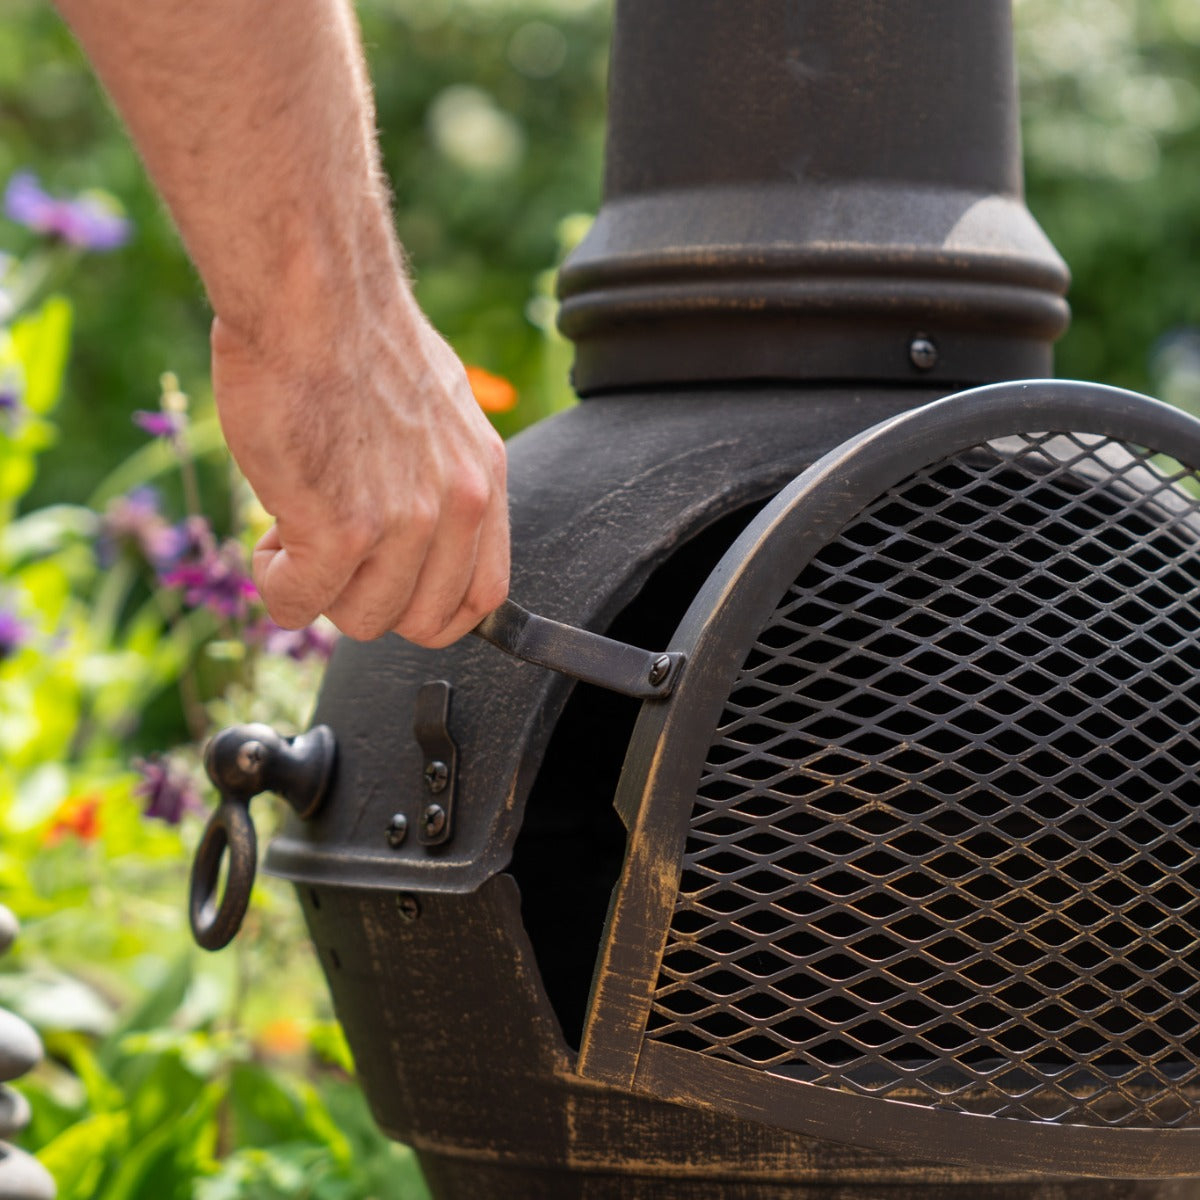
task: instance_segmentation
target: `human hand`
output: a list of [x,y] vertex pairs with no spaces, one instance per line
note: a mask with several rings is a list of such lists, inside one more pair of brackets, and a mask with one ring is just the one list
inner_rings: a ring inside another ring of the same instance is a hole
[[213,382],[220,419],[230,451],[275,524],[259,542],[253,557],[254,578],[272,619],[287,629],[303,626],[322,613],[351,638],[371,639],[391,630],[425,647],[444,647],[463,635],[506,598],[510,571],[504,445],[475,402],[460,361],[407,297],[390,311],[343,329],[299,329],[295,338],[250,341],[216,318],[212,333]]

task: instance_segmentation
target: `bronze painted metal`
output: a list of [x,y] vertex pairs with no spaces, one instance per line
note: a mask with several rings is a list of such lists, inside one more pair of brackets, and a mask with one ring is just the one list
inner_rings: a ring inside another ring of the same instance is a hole
[[671,694],[684,661],[683,655],[647,652],[602,636],[530,613],[511,600],[507,600],[472,631],[490,643],[524,661],[551,668],[583,681],[636,698],[665,698]]
[[968,391],[889,420],[830,452],[764,508],[711,574],[672,642],[691,662],[671,705],[641,713],[615,802],[630,832],[630,853],[616,894],[577,1068],[583,1076],[833,1139],[903,1152],[936,1143],[947,1161],[1098,1175],[1200,1175],[1200,961],[1192,921],[1200,902],[1200,603],[1200,422],[1162,404],[1096,385],[1032,381]]
[[591,232],[560,271],[561,328],[576,344],[574,383],[583,397],[617,389],[731,380],[846,380],[958,385],[1051,374],[1050,345],[1067,325],[1066,268],[1024,206],[1009,5],[1001,0],[832,3],[760,0],[750,5],[708,0],[618,0],[614,23],[604,201]]
[[[219,950],[237,935],[248,907],[257,868],[257,840],[249,809],[250,801],[263,791],[273,791],[287,801],[300,819],[310,819],[323,802],[335,764],[336,747],[332,731],[321,725],[293,738],[283,738],[267,725],[254,723],[225,729],[211,740],[205,750],[205,769],[220,794],[220,803],[208,823],[197,849],[190,878],[189,917],[194,938],[203,949]],[[227,859],[225,887],[219,894],[222,862]]]
[[[509,453],[514,595],[547,620],[637,648],[639,681],[667,654],[687,656],[669,695],[638,699],[498,654],[476,638],[433,652],[391,638],[337,646],[313,718],[337,739],[337,766],[321,808],[271,842],[265,864],[294,883],[366,1096],[383,1131],[414,1146],[437,1200],[951,1200],[1183,1200],[1198,1189],[1192,929],[1195,787],[1200,697],[1179,671],[1193,662],[1196,423],[1150,401],[1101,387],[1034,382],[951,395],[962,387],[1049,374],[1051,344],[1066,324],[1065,269],[1023,205],[1007,3],[617,0],[605,201],[593,230],[562,271],[562,328],[576,341],[575,383],[588,402],[514,438]],[[1184,467],[1168,487],[1157,450]],[[1155,688],[1176,732],[1156,726]]]
[[[269,790],[286,799],[301,820],[311,820],[324,802],[333,777],[337,746],[329,726],[321,725],[288,740],[263,724],[227,728],[213,738],[205,751],[205,768],[221,797],[197,848],[191,873],[189,915],[194,938],[203,949],[221,950],[237,935],[246,914],[257,870],[257,838],[248,807],[252,797]],[[508,599],[472,632],[517,659],[635,698],[664,699],[672,693],[686,658],[682,654],[649,652],[597,634],[535,615]],[[412,730],[425,759],[422,773],[430,798],[418,815],[419,843],[425,847],[441,846],[450,840],[453,830],[458,751],[448,727],[452,687],[444,680],[423,684],[416,697]],[[389,845],[396,849],[406,839],[409,822],[405,814],[393,814],[387,828]],[[224,889],[218,894],[223,863],[227,863]]]

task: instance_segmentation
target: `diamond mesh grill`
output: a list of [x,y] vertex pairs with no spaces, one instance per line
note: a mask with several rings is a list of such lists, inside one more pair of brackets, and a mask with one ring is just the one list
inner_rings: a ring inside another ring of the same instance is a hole
[[1200,558],[1199,481],[1191,470],[1109,439],[1079,434],[1030,435],[989,443],[918,472],[880,497],[801,571],[745,659],[706,759],[690,824],[682,879],[648,1025],[649,1038],[822,1086],[978,1114],[1101,1126],[1200,1125],[1200,947],[1197,936],[1200,830]]

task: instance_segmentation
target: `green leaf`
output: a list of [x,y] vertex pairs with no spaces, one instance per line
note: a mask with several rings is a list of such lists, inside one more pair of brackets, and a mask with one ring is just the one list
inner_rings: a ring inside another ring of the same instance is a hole
[[96,514],[89,509],[78,505],[60,504],[37,509],[15,520],[4,530],[0,545],[0,552],[9,563],[36,556],[42,556],[56,551],[68,540],[91,537],[95,533],[97,521]]
[[175,960],[159,982],[129,1014],[114,1033],[105,1042],[100,1051],[101,1061],[110,1066],[120,1057],[122,1039],[132,1033],[150,1030],[166,1025],[183,1004],[192,980],[192,956],[190,950]]
[[47,1050],[66,1060],[83,1084],[89,1107],[98,1112],[122,1111],[123,1120],[127,1120],[127,1114],[123,1112],[124,1103],[122,1093],[106,1072],[104,1065],[92,1050],[90,1040],[80,1034],[53,1034],[46,1039]]
[[59,397],[68,354],[72,320],[72,306],[65,297],[55,295],[47,298],[39,309],[15,322],[11,331],[14,344],[25,373],[25,386],[23,401],[26,407],[36,414],[45,415],[53,409]]
[[126,1146],[127,1114],[117,1111],[96,1114],[70,1127],[39,1150],[38,1158],[59,1184],[59,1200],[93,1200],[107,1164],[119,1160]]

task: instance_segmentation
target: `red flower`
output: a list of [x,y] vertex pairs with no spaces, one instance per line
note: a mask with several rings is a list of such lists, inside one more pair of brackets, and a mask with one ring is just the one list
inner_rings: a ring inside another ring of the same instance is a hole
[[89,792],[65,800],[59,807],[51,823],[43,836],[43,843],[48,846],[57,845],[70,835],[88,842],[97,840],[101,832],[100,809],[103,797],[97,792]]

